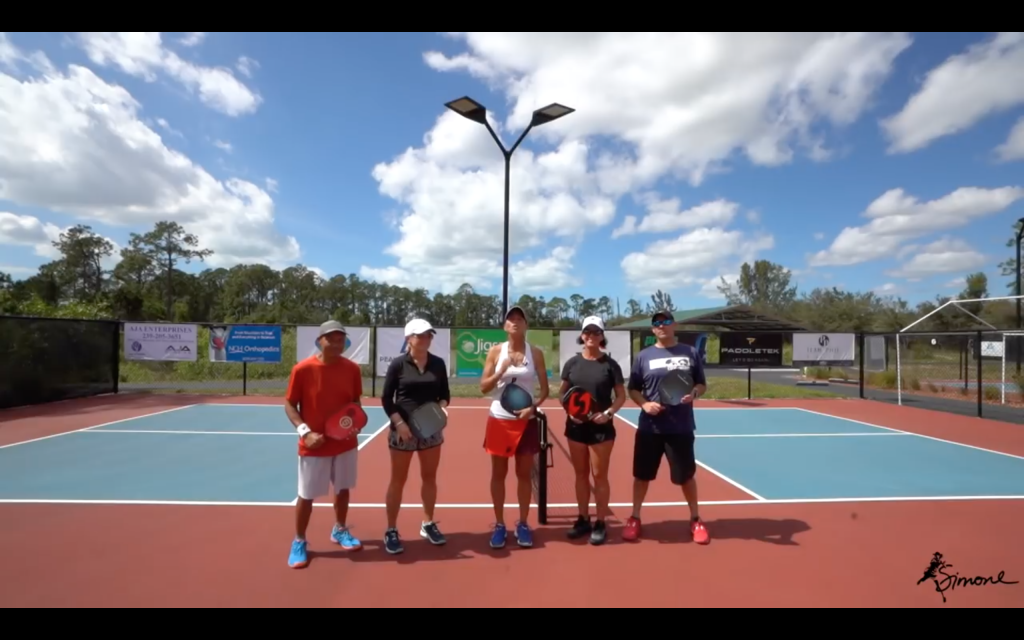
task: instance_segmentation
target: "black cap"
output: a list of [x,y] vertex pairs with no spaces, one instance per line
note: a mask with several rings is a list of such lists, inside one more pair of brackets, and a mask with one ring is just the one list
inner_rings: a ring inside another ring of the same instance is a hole
[[670,321],[675,321],[673,314],[667,310],[659,310],[654,313],[651,317],[652,322],[661,316]]

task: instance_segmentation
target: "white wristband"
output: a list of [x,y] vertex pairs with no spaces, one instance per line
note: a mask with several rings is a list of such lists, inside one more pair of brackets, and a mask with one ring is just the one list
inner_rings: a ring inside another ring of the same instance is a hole
[[310,428],[305,424],[301,424],[297,429],[299,437],[303,438],[307,435],[312,432]]

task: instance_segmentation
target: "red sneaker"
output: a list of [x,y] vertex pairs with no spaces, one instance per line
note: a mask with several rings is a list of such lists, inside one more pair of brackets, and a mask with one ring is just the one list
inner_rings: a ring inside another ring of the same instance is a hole
[[629,542],[635,542],[640,538],[642,530],[641,520],[631,517],[627,520],[623,534],[623,540]]
[[691,522],[691,533],[693,537],[693,541],[697,544],[704,545],[709,544],[710,540],[709,532],[704,524],[701,520],[696,520]]

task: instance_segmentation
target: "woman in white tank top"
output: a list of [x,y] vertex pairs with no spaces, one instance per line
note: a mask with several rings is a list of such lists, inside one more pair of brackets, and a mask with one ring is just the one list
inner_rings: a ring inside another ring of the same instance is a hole
[[[506,312],[504,328],[509,341],[493,347],[488,354],[481,382],[481,391],[492,398],[484,440],[484,448],[491,457],[492,467],[490,486],[496,521],[490,545],[497,550],[506,546],[507,532],[504,518],[505,488],[510,459],[515,459],[519,516],[515,531],[516,540],[521,547],[533,547],[532,532],[528,524],[532,492],[532,473],[535,457],[540,451],[540,431],[534,407],[541,405],[549,396],[549,384],[543,352],[526,342],[527,318],[522,307],[514,306]],[[500,395],[510,383],[524,388],[534,399],[534,406],[514,415],[501,408]]]

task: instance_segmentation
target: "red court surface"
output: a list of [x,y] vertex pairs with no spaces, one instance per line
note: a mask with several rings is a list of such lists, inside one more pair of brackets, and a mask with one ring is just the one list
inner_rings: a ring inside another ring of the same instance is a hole
[[[407,553],[393,558],[382,551],[384,509],[372,506],[352,509],[348,522],[367,547],[359,553],[343,553],[327,541],[333,518],[331,508],[316,508],[310,530],[312,566],[296,572],[285,565],[293,532],[293,510],[288,507],[32,504],[0,504],[0,607],[287,607],[291,608],[544,607],[1024,607],[1024,584],[959,584],[940,595],[933,580],[921,580],[935,551],[944,554],[948,573],[967,578],[1003,575],[1003,582],[1024,582],[1024,552],[1020,552],[1024,500],[701,505],[713,540],[708,547],[693,545],[686,527],[686,507],[649,507],[645,512],[645,539],[635,545],[620,542],[621,522],[613,522],[609,544],[597,548],[564,537],[570,522],[564,517],[536,530],[536,548],[493,551],[487,545],[493,516],[488,506],[488,460],[481,450],[483,409],[453,409],[439,480],[439,504],[437,517],[450,543],[434,548],[416,536],[420,520],[418,466],[414,461],[400,520]],[[1024,456],[1024,431],[1012,425],[860,400],[706,403],[701,406],[792,406]],[[210,402],[280,404],[278,399],[124,395],[0,412],[0,446],[195,403]],[[362,450],[360,486],[352,498],[357,503],[383,503],[388,479],[388,451],[383,434]],[[551,502],[574,502],[570,464],[559,448],[562,430],[557,407],[550,410],[556,465],[551,472]],[[631,428],[623,424],[613,463],[613,502],[630,502]],[[700,474],[701,501],[746,500],[748,495],[710,473]],[[665,476],[652,487],[648,500],[670,502],[683,500]],[[514,481],[509,477],[507,502],[514,502]],[[616,508],[616,517],[624,520],[629,509]],[[556,515],[570,515],[573,509],[557,509]],[[459,399],[458,406],[483,404]]]

